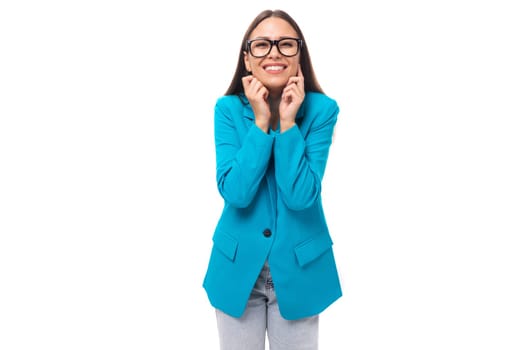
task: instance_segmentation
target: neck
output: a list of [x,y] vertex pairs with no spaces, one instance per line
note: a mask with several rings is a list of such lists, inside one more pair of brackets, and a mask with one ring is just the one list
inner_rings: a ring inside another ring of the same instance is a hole
[[271,114],[270,127],[274,130],[276,130],[278,126],[279,118],[280,120],[279,109],[279,105],[281,99],[279,95],[277,98],[270,96],[268,99]]

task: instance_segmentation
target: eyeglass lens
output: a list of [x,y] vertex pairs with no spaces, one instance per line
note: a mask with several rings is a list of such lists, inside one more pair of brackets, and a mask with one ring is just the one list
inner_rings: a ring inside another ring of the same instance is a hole
[[282,55],[290,57],[290,56],[294,56],[298,53],[299,45],[298,41],[295,39],[281,39],[276,41],[272,41],[267,39],[257,39],[250,41],[250,53],[255,57],[263,57],[270,53],[270,52],[275,42],[279,51]]

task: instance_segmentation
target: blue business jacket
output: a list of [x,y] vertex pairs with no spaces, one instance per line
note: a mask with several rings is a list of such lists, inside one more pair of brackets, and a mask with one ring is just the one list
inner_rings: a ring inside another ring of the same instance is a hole
[[272,131],[265,133],[255,125],[253,111],[245,96],[229,95],[220,97],[216,102],[214,119],[216,156],[216,178],[219,192],[224,200],[224,207],[213,236],[213,245],[203,285],[213,306],[234,317],[242,316],[252,289],[266,260],[268,261],[281,314],[286,319],[293,320],[318,314],[340,297],[342,293],[332,247],[332,242],[323,211],[321,197],[321,185],[339,109],[336,101],[321,93],[307,92],[296,118],[296,125],[285,132]]

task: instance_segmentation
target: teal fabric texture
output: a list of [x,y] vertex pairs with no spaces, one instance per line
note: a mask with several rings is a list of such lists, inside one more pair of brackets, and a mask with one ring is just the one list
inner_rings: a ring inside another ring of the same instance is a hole
[[221,96],[216,103],[214,113],[214,132],[216,151],[216,178],[218,191],[224,200],[224,206],[212,236],[213,241],[208,266],[202,283],[210,302],[214,307],[234,317],[241,317],[258,276],[266,261],[270,267],[280,311],[284,319],[292,320],[317,315],[343,295],[332,246],[333,242],[325,218],[321,197],[322,183],[339,111],[336,101],[323,93],[307,92],[296,117],[296,125],[282,133],[278,129],[265,133],[255,125],[254,114],[244,94]]

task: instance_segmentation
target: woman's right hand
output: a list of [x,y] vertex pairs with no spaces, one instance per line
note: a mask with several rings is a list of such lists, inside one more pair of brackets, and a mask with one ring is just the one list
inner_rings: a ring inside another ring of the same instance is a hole
[[245,94],[253,110],[255,117],[255,122],[258,127],[265,132],[267,132],[269,128],[271,116],[271,113],[268,100],[269,91],[258,79],[251,75],[249,75],[242,78],[242,82]]

